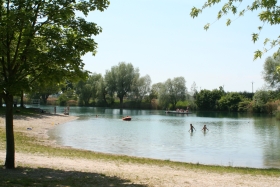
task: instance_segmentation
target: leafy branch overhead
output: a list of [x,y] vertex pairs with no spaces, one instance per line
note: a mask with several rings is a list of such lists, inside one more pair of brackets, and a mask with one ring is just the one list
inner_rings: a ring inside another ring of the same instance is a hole
[[[231,19],[227,19],[226,24],[228,26],[234,21],[240,17],[245,15],[246,12],[250,11],[254,12],[255,10],[259,12],[258,16],[260,21],[263,22],[263,25],[258,27],[258,32],[252,34],[252,41],[255,43],[259,38],[260,33],[263,28],[264,24],[276,25],[280,24],[280,8],[279,3],[277,6],[277,0],[255,0],[250,4],[242,6],[243,0],[228,0],[222,7],[218,12],[216,21],[228,14],[231,13],[237,17],[233,20]],[[261,58],[263,54],[275,47],[280,45],[280,34],[277,38],[273,39],[266,38],[264,42],[264,49],[255,51],[254,59]],[[190,14],[192,18],[198,17],[198,15],[202,13],[206,8],[209,8],[217,4],[221,3],[221,0],[209,0],[200,8],[192,7]],[[280,48],[279,46],[274,54],[274,58],[280,54]],[[208,30],[211,24],[207,23],[204,27],[205,30]],[[247,8],[241,8],[245,6]]]

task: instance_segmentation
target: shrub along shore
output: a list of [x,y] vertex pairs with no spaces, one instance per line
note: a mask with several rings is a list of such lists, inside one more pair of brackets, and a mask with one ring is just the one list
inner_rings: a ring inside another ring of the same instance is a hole
[[[64,147],[57,145],[55,141],[50,139],[47,134],[48,130],[55,127],[60,124],[77,119],[76,117],[59,114],[34,114],[30,115],[14,115],[14,125],[16,152],[16,170],[8,170],[3,167],[0,170],[0,179],[3,186],[218,186],[277,186],[280,182],[280,169],[262,169],[215,166],[188,163],[174,162],[167,160],[161,160],[100,153],[90,151],[74,149],[70,147]],[[5,161],[5,136],[4,115],[0,119],[0,157],[3,166]]]

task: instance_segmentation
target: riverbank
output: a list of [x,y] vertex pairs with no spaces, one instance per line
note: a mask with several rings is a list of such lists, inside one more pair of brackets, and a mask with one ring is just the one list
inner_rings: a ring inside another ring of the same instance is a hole
[[[146,162],[140,159],[130,161],[129,157],[124,157],[124,159],[115,159],[114,155],[92,159],[87,157],[59,156],[55,154],[47,154],[46,152],[22,150],[16,146],[16,164],[21,172],[24,168],[28,168],[28,180],[33,180],[40,184],[37,178],[40,174],[40,179],[44,181],[44,176],[47,176],[47,185],[53,180],[58,180],[56,185],[61,186],[108,186],[112,184],[111,186],[203,186],[279,186],[280,182],[280,172],[273,176],[269,176],[251,172],[230,172],[231,168],[223,167],[225,169],[219,170],[203,169],[203,167],[189,166],[187,167],[183,164],[171,164],[167,161],[151,162]],[[14,123],[14,132],[21,133],[25,136],[34,138],[40,144],[50,147],[62,148],[49,138],[47,134],[48,130],[58,125],[78,118],[72,116],[62,115],[43,114],[36,117],[29,117],[15,116]],[[72,173],[75,176],[86,177],[81,180],[85,184],[68,184],[72,182],[65,182]],[[0,142],[0,156],[1,164],[4,165],[5,157],[5,147],[4,142]],[[11,171],[1,169],[0,178],[4,176],[13,177]],[[0,128],[4,132],[4,117],[0,118]],[[67,148],[74,153],[80,151],[71,148]],[[30,168],[33,168],[35,172],[30,172]],[[91,153],[87,152],[87,154],[99,154],[97,153]],[[17,177],[22,173],[18,173]],[[56,178],[59,174],[59,179]]]

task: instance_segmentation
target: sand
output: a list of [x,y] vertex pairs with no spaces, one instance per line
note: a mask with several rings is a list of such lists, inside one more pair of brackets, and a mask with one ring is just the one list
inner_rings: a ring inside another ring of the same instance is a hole
[[[54,168],[54,169],[58,168],[67,171],[80,171],[104,174],[107,176],[114,176],[129,180],[134,184],[140,184],[150,186],[167,187],[200,186],[258,186],[262,187],[269,186],[280,186],[280,177],[254,176],[247,174],[243,174],[231,173],[223,174],[195,169],[173,168],[166,166],[149,165],[132,163],[121,163],[117,161],[74,159],[59,157],[50,157],[42,155],[20,153],[16,153],[16,165],[26,165],[35,167]],[[60,124],[77,119],[76,117],[65,115],[50,115],[44,114],[37,118],[26,117],[28,118],[22,118],[15,116],[14,123],[14,130],[24,132],[30,136],[36,136],[45,144],[52,146],[58,146],[54,140],[50,140],[47,134],[48,130],[55,127]],[[0,149],[0,163],[4,163],[6,152]],[[4,119],[3,116],[0,120],[0,128],[4,128]]]

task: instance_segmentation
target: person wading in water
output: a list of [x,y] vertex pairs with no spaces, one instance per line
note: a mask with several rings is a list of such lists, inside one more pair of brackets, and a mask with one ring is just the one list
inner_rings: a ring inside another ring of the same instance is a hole
[[190,130],[189,131],[193,132],[193,130],[196,130],[192,124],[190,124]]

